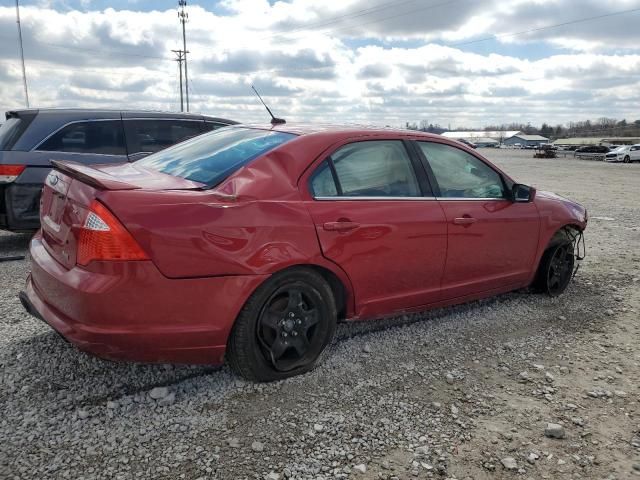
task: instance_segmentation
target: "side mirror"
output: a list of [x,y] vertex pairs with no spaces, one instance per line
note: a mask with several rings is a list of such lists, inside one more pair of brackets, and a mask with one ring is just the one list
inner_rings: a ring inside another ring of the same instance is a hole
[[535,197],[536,189],[532,187],[522,184],[514,184],[512,188],[512,201],[518,203],[523,203],[532,202]]

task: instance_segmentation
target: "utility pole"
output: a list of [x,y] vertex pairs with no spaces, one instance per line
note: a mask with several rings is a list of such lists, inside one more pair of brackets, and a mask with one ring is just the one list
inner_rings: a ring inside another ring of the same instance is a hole
[[21,28],[20,16],[19,5],[19,0],[16,0],[16,20],[18,32],[19,42],[19,48],[21,59],[22,70],[24,93],[25,97],[26,107],[29,108],[29,100],[26,73],[24,55],[23,46],[23,42]]
[[187,0],[179,0],[178,3],[180,9],[178,13],[179,19],[182,26],[183,41],[184,63],[185,88],[186,104],[186,109],[189,113],[189,93],[188,74],[187,57],[186,36],[185,25],[188,20],[188,14],[185,10],[187,4]]
[[176,61],[178,62],[179,72],[180,97],[180,112],[184,112],[183,92],[182,69],[182,64],[186,56],[182,50],[171,50],[177,55]]

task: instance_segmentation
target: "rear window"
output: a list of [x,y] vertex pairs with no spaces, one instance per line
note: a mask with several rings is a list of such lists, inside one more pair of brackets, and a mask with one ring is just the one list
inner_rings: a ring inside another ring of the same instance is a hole
[[233,127],[226,127],[200,136],[166,149],[140,160],[135,164],[175,176],[202,183],[212,187],[218,184],[234,171],[254,159],[295,138],[294,134],[274,131]]
[[27,127],[33,118],[33,116],[23,119],[19,117],[12,116],[7,118],[6,122],[0,125],[0,151],[7,151],[12,149],[15,144]]

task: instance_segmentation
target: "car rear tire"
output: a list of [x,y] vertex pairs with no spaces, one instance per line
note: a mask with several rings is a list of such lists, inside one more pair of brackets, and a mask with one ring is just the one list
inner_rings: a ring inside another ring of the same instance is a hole
[[623,160],[623,163],[631,163],[630,158],[629,156],[625,156]]
[[571,281],[573,275],[575,264],[575,255],[573,242],[566,238],[561,238],[567,234],[562,233],[559,242],[557,238],[545,252],[542,256],[533,286],[535,290],[549,295],[553,297],[560,295],[565,291]]
[[273,275],[256,290],[245,304],[234,325],[228,342],[227,353],[230,366],[238,374],[251,381],[269,382],[286,378],[310,371],[316,364],[334,335],[337,321],[337,310],[332,290],[322,276],[310,269],[297,267]]

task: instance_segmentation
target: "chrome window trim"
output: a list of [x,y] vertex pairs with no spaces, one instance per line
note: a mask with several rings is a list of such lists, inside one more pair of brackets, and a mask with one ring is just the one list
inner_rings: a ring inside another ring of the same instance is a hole
[[442,201],[511,201],[505,197],[484,197],[486,198],[478,197],[468,197],[470,198],[462,197],[436,197],[437,200]]
[[130,121],[134,120],[138,121],[142,120],[161,121],[174,121],[195,122],[199,122],[201,123],[205,120],[199,119],[193,119],[191,118],[187,119],[183,119],[171,117],[156,118],[152,117],[127,117],[122,119],[122,121]]
[[314,197],[313,196],[314,200],[323,201],[329,201],[333,200],[342,201],[352,201],[356,200],[381,201],[389,200],[394,201],[408,201],[431,200],[436,200],[436,197],[430,197],[418,196],[414,197],[402,196],[320,196],[318,197]]
[[320,201],[352,201],[356,200],[379,201],[387,200],[396,201],[406,201],[427,200],[450,201],[509,201],[509,198],[498,198],[494,197],[486,198],[472,197],[474,198],[456,197],[441,197],[425,196],[409,197],[387,196],[321,196],[315,197],[312,199]]

